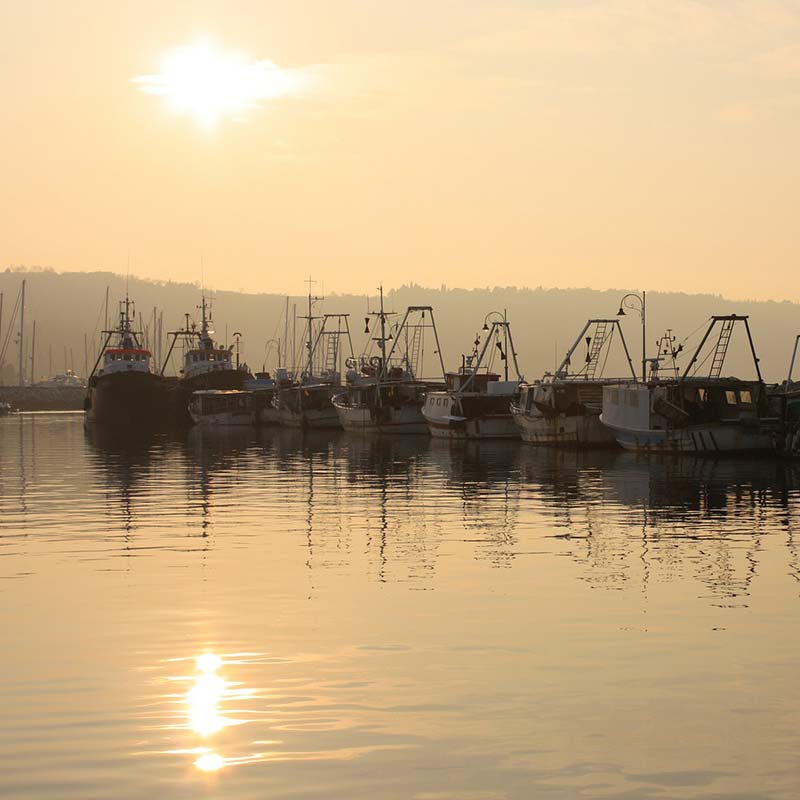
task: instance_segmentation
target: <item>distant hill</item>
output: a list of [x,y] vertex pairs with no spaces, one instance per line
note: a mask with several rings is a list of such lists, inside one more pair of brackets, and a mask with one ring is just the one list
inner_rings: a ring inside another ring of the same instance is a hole
[[[559,361],[579,333],[587,317],[615,317],[625,290],[488,288],[471,290],[421,287],[409,284],[387,293],[386,307],[402,313],[408,304],[433,305],[447,367],[454,368],[460,361],[460,354],[471,350],[472,342],[489,310],[507,310],[522,370],[528,379],[536,378]],[[23,277],[27,281],[25,325],[26,364],[30,365],[31,327],[36,320],[36,380],[40,380],[52,372],[64,372],[65,363],[84,375],[100,345],[106,287],[111,299],[109,313],[114,320],[117,301],[125,296],[126,278],[106,272],[57,273],[50,271],[7,270],[0,273],[0,288],[4,301],[0,348],[7,341],[3,377],[6,382],[16,381],[18,357],[16,327],[8,336],[9,323]],[[785,379],[795,335],[800,334],[800,305],[788,302],[733,302],[720,296],[649,292],[647,341],[649,354],[654,356],[656,340],[669,326],[680,340],[695,332],[685,347],[695,345],[710,314],[748,314],[765,379],[776,381]],[[262,368],[267,340],[283,338],[285,296],[214,291],[213,308],[217,339],[233,341],[233,331],[241,331],[243,356],[252,368]],[[163,314],[163,332],[180,327],[187,312],[199,318],[200,288],[195,285],[130,278],[127,288],[153,344],[153,307]],[[365,344],[364,323],[367,297],[332,294],[321,305],[329,313],[349,313],[354,346],[358,353]],[[638,312],[629,310],[623,320],[625,334],[637,372],[641,354],[641,327]],[[725,374],[752,375],[743,335],[733,344]],[[426,345],[426,372],[433,373],[434,349],[430,339]],[[618,354],[609,361],[610,374],[619,374],[625,365]],[[304,313],[305,297],[289,298],[290,311],[296,303],[298,314]],[[373,294],[369,304],[375,309],[374,287],[367,287]],[[274,356],[269,356],[267,368],[274,367]],[[583,344],[578,350],[579,361],[585,351]],[[84,334],[88,353],[84,359]],[[298,277],[298,291],[304,286]]]

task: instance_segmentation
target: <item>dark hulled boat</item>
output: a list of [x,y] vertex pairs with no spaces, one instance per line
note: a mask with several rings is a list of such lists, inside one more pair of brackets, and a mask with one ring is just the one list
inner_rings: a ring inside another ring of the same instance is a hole
[[176,384],[173,416],[177,424],[191,424],[192,420],[189,411],[189,406],[193,393],[197,391],[220,390],[243,390],[247,381],[253,379],[246,365],[239,365],[237,352],[235,365],[233,355],[233,346],[226,347],[220,346],[213,340],[210,311],[205,296],[203,296],[201,325],[199,331],[194,323],[191,324],[187,313],[185,329],[171,332],[172,340],[164,365],[168,362],[177,341],[182,340],[186,346],[183,358],[183,366]]
[[87,393],[84,402],[85,422],[133,428],[161,426],[169,421],[174,400],[174,383],[160,375],[151,371],[151,352],[142,346],[139,333],[133,330],[131,323],[132,304],[127,297],[121,304],[119,324],[116,329],[104,332],[106,336],[105,342],[88,382]]

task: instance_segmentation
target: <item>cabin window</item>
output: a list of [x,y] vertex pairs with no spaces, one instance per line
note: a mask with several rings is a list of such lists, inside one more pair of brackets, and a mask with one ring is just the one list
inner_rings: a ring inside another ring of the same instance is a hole
[[727,404],[735,405],[737,404],[736,391],[726,391],[725,394]]
[[698,397],[701,402],[705,402],[706,398],[706,389],[704,388],[699,388],[698,391]]
[[752,395],[750,390],[742,390],[739,394],[740,403],[745,404],[752,404]]
[[208,354],[208,356],[209,360],[214,361],[215,359],[215,354],[212,352]]

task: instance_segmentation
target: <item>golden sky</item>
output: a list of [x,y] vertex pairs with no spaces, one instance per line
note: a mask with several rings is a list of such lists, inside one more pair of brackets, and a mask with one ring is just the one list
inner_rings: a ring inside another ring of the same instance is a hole
[[[410,0],[186,1],[0,0],[0,94],[2,98],[0,263],[125,272],[156,278],[199,281],[202,258],[207,283],[218,288],[299,293],[309,272],[330,291],[367,291],[411,281],[433,286],[579,286],[713,291],[737,298],[800,299],[797,275],[800,114],[800,5],[794,0]],[[180,62],[175,98],[175,60],[199,49],[214,57]]]

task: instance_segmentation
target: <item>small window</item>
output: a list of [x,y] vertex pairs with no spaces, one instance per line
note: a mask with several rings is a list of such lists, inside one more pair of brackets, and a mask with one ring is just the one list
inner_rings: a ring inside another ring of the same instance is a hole
[[750,390],[742,390],[739,394],[740,403],[745,404],[752,404],[752,395]]
[[699,388],[698,391],[698,398],[700,402],[705,402],[707,394],[705,388]]
[[727,404],[735,405],[737,404],[736,391],[726,391],[725,394]]

